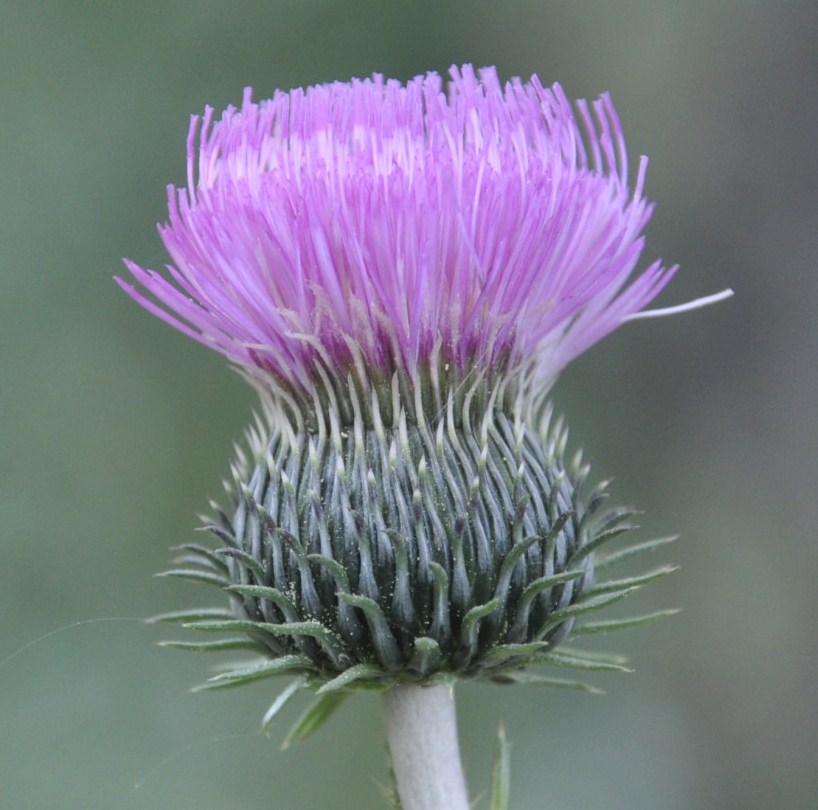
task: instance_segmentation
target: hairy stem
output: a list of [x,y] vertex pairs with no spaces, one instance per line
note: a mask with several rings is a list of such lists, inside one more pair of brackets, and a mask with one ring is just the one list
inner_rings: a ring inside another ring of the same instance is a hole
[[454,698],[451,689],[445,686],[423,687],[411,685],[402,685],[390,689],[385,695],[389,746],[402,810],[470,810],[462,768],[457,733]]

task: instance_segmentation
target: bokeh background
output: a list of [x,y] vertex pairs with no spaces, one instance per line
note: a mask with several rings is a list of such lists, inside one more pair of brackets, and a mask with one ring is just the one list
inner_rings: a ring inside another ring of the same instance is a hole
[[165,216],[165,184],[184,181],[184,142],[190,113],[239,102],[246,84],[261,98],[283,88],[380,72],[402,79],[455,63],[496,64],[501,74],[559,80],[572,98],[612,91],[633,155],[650,154],[648,194],[658,202],[645,255],[680,263],[683,269],[659,302],[665,306],[732,286],[738,295],[718,307],[672,319],[630,324],[574,364],[556,385],[555,398],[601,477],[613,476],[615,497],[642,507],[642,538],[678,532],[682,538],[667,554],[682,570],[636,597],[632,609],[684,608],[671,620],[599,641],[633,657],[636,674],[595,678],[607,697],[525,688],[463,687],[459,692],[462,741],[472,790],[487,791],[497,723],[502,716],[513,745],[512,807],[518,810],[595,809],[808,808],[818,807],[818,554],[816,308],[818,301],[818,6],[806,0],[620,0],[616,2],[346,2],[5,0],[0,7],[0,388],[0,807],[233,810],[378,809],[387,773],[379,703],[375,696],[350,700],[320,735],[282,754],[277,746],[305,703],[292,706],[269,739],[257,729],[277,682],[221,694],[191,695],[187,688],[207,675],[208,660],[154,646],[168,632],[137,621],[148,614],[195,605],[208,595],[191,584],[152,578],[168,562],[167,546],[194,538],[195,515],[220,493],[229,458],[254,406],[254,395],[219,357],[172,331],[128,301],[112,281],[123,255],[158,268],[165,259],[154,225]]

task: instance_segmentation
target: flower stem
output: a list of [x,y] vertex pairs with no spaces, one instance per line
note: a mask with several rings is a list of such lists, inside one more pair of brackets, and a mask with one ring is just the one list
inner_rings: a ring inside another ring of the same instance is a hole
[[459,750],[453,691],[447,686],[422,687],[413,685],[402,685],[390,689],[384,696],[386,709],[389,746],[402,810],[470,810]]

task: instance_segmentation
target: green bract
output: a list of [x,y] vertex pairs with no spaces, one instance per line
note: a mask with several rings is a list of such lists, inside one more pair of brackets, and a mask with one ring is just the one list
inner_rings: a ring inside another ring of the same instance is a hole
[[[570,635],[614,627],[575,621],[628,595],[639,586],[672,570],[665,566],[638,577],[594,583],[597,551],[630,527],[628,509],[601,509],[604,485],[585,493],[588,470],[578,455],[565,461],[566,433],[545,414],[537,431],[520,417],[520,407],[499,410],[486,385],[445,389],[426,403],[418,392],[407,408],[396,377],[386,399],[349,382],[346,408],[322,405],[333,397],[316,398],[313,409],[296,419],[271,405],[269,423],[252,432],[250,461],[234,466],[233,509],[208,526],[218,541],[214,548],[188,545],[171,575],[205,581],[225,590],[230,608],[214,613],[208,610],[164,616],[198,630],[234,635],[218,642],[171,644],[188,650],[254,648],[262,658],[212,678],[203,688],[227,687],[285,673],[298,677],[271,709],[270,717],[301,687],[317,688],[322,695],[338,694],[330,703],[320,701],[307,726],[336,706],[341,695],[358,688],[385,688],[401,682],[433,683],[460,677],[506,683],[535,681],[590,688],[575,682],[547,678],[529,668],[540,663],[589,669],[624,669],[622,661],[558,648]],[[651,618],[616,620],[627,625]],[[393,403],[385,415],[382,401]]]

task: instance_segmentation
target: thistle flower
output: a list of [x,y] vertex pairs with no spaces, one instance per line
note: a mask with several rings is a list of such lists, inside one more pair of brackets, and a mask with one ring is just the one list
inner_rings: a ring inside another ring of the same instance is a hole
[[[254,648],[263,661],[216,676],[207,687],[228,686],[286,672],[297,676],[268,714],[269,721],[287,698],[301,687],[319,688],[321,715],[352,689],[479,678],[505,683],[542,679],[529,665],[543,662],[589,669],[621,669],[621,661],[554,649],[572,633],[574,619],[603,607],[671,569],[594,585],[594,570],[634,552],[594,560],[602,545],[628,528],[628,509],[600,510],[603,486],[585,493],[588,470],[579,457],[564,459],[566,435],[544,402],[549,388],[565,364],[644,308],[675,273],[656,262],[634,276],[652,207],[642,195],[647,160],[641,159],[631,186],[621,125],[609,97],[572,106],[558,85],[545,89],[536,78],[501,85],[493,69],[453,68],[447,91],[434,73],[403,84],[380,77],[295,90],[256,104],[247,89],[241,108],[193,118],[187,142],[187,187],[168,189],[169,221],[158,230],[173,262],[165,275],[126,262],[136,284],[118,283],[145,308],[184,333],[227,356],[259,390],[264,405],[245,454],[234,463],[230,514],[219,511],[211,526],[220,547],[188,546],[175,575],[217,584],[230,594],[230,609],[191,611],[164,616],[204,631],[237,632],[239,637],[205,643],[173,642],[190,649]],[[583,626],[586,632],[637,623],[623,620]]]

